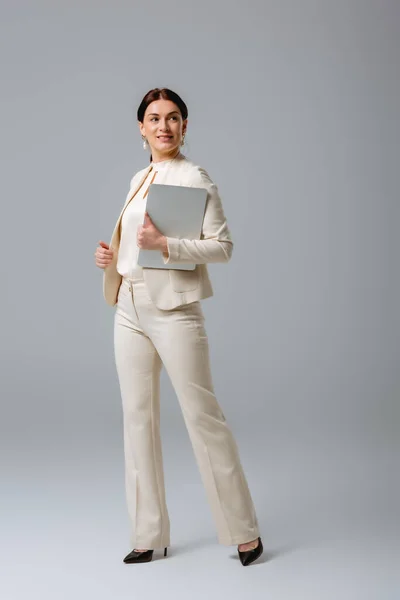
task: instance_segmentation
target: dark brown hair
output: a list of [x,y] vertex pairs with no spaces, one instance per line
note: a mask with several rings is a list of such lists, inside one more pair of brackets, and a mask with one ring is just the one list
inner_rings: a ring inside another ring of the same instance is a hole
[[169,100],[175,103],[178,107],[184,121],[188,116],[188,110],[186,104],[178,94],[167,88],[156,88],[151,90],[146,94],[141,102],[137,111],[137,120],[143,123],[144,117],[145,112],[148,106],[154,101],[161,99]]
[[[183,120],[187,119],[188,115],[188,111],[187,107],[185,103],[179,95],[173,91],[167,88],[155,88],[146,93],[146,94],[143,98],[138,108],[137,113],[137,120],[142,123],[143,123],[145,112],[148,106],[154,101],[161,99],[170,100],[176,104],[182,116]],[[152,156],[150,156],[150,163],[152,159]]]

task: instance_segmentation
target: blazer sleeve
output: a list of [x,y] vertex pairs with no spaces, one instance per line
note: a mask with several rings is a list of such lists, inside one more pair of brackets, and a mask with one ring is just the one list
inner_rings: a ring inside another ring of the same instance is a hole
[[183,238],[167,237],[168,257],[163,254],[163,259],[165,264],[172,263],[193,263],[198,264],[207,263],[228,262],[231,257],[233,249],[233,242],[217,187],[203,168],[197,166],[197,173],[191,185],[194,187],[203,187],[207,189],[207,199],[200,240],[191,240]]

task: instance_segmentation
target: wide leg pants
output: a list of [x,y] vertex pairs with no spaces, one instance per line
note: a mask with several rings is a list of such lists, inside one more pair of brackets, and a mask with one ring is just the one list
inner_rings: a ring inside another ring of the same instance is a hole
[[123,413],[126,497],[131,527],[131,547],[155,549],[170,546],[170,524],[165,495],[162,451],[160,435],[160,371],[164,364],[178,399],[215,523],[219,544],[234,545],[256,539],[260,534],[254,506],[240,460],[236,442],[215,396],[210,369],[208,340],[204,326],[204,315],[199,301],[169,310],[159,310],[150,298],[144,279],[129,280],[123,277],[119,292],[115,315],[114,330],[115,358],[121,393]]

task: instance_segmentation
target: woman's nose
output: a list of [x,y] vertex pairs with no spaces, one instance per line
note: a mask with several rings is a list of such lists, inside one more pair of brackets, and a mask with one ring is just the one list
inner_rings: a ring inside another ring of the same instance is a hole
[[169,130],[169,128],[167,120],[162,121],[161,119],[160,124],[160,128],[163,130]]

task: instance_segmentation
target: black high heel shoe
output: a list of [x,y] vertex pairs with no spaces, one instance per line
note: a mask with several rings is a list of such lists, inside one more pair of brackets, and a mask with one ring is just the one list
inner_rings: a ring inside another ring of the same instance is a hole
[[[133,549],[122,561],[127,564],[138,563],[150,562],[152,559],[154,550],[150,549],[142,552],[138,552]],[[167,546],[164,549],[164,557],[167,556]]]
[[239,557],[241,562],[243,566],[247,566],[253,562],[261,555],[263,551],[263,547],[261,537],[258,537],[258,542],[259,542],[257,547],[253,549],[244,551],[238,551]]

